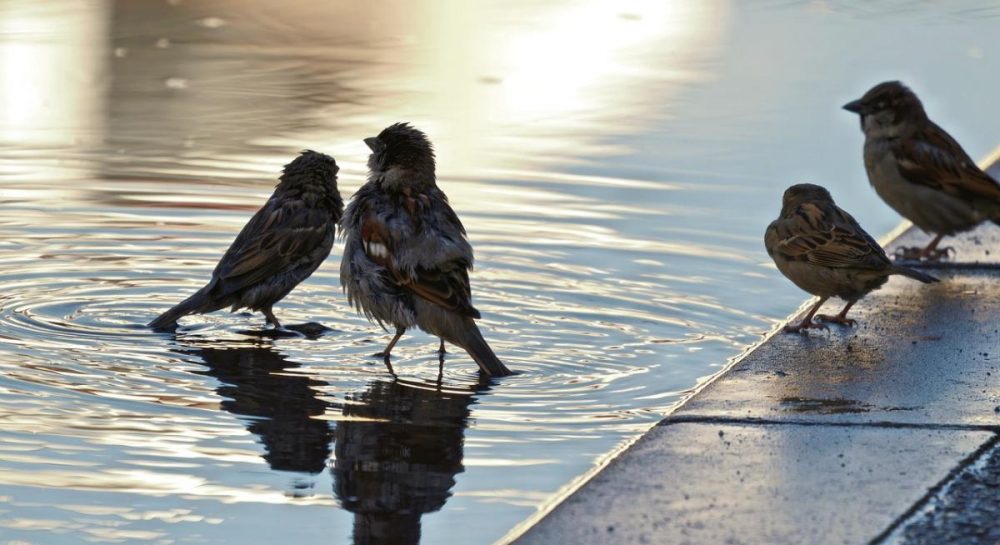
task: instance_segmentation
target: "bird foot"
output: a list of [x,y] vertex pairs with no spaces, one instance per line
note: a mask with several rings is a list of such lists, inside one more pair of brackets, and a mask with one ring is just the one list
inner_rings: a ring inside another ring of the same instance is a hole
[[371,357],[376,358],[388,360],[390,359],[390,354],[389,352],[381,351],[383,352],[378,352],[371,355]]
[[935,262],[945,260],[950,258],[957,252],[953,247],[950,246],[942,248],[937,248],[928,252],[924,252],[921,257],[925,260],[931,262]]
[[911,247],[897,248],[894,254],[895,261],[911,261],[918,262],[922,261],[933,262],[937,262],[948,258],[956,253],[955,248],[949,247],[930,249],[915,247]]
[[920,261],[923,252],[923,248],[915,247],[902,247],[896,249],[893,256],[896,261]]
[[848,318],[844,316],[836,315],[826,315],[820,314],[815,317],[815,319],[822,322],[833,323],[845,326],[851,327],[857,324],[856,320]]
[[809,329],[813,329],[828,330],[828,327],[824,324],[811,321],[804,321],[796,325],[788,325],[784,326],[783,331],[786,333],[804,333]]

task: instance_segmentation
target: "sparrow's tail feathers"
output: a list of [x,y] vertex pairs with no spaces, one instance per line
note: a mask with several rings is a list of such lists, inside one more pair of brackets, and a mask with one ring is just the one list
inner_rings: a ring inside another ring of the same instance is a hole
[[468,326],[463,329],[462,339],[458,339],[456,343],[464,348],[479,366],[482,372],[489,376],[495,376],[499,377],[511,375],[512,371],[506,367],[496,355],[482,336],[474,321],[470,318],[467,322]]
[[184,316],[195,313],[206,312],[203,308],[207,302],[207,297],[200,289],[199,291],[160,315],[146,326],[159,331],[175,330],[177,326],[177,320]]
[[891,269],[891,274],[899,274],[919,281],[923,283],[935,283],[941,281],[938,279],[910,268],[895,266]]

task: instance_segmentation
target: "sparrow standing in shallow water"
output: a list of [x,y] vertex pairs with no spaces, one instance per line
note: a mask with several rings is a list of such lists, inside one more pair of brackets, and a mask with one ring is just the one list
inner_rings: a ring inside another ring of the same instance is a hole
[[228,307],[233,311],[244,307],[264,314],[268,323],[280,328],[280,323],[273,313],[272,306],[286,296],[293,288],[312,274],[330,253],[335,237],[336,226],[343,212],[343,203],[337,187],[337,173],[339,169],[332,157],[308,149],[285,167],[274,192],[267,202],[244,227],[216,267],[208,284],[192,295],[151,322],[149,327],[159,330],[176,329],[178,319],[185,315],[205,313]]
[[946,255],[947,249],[937,249],[942,238],[970,229],[987,220],[1000,224],[1000,184],[980,169],[956,141],[946,132],[929,119],[918,96],[897,80],[876,85],[862,97],[843,106],[846,110],[859,114],[865,138],[864,161],[869,180],[881,198],[891,207],[924,231],[936,235],[926,248],[907,248],[901,253],[902,258],[936,260]]
[[341,283],[351,303],[369,319],[383,326],[390,324],[396,328],[395,336],[380,355],[393,373],[389,359],[392,348],[408,328],[417,327],[465,349],[487,376],[505,376],[512,373],[497,357],[483,338],[474,320],[481,315],[472,305],[469,273],[473,265],[473,253],[462,224],[443,193],[436,185],[435,159],[431,144],[424,133],[404,123],[396,123],[365,142],[370,149],[368,182],[359,189],[346,209],[341,225],[346,241],[341,267]]
[[927,283],[937,282],[937,279],[914,270],[894,265],[877,242],[860,227],[854,218],[837,206],[826,188],[811,184],[800,184],[789,187],[784,193],[780,216],[768,226],[765,235],[765,247],[780,271],[800,288],[820,298],[798,325],[786,325],[785,332],[798,332],[811,328],[825,329],[825,325],[812,322],[813,315],[828,298],[835,296],[848,302],[837,316],[816,316],[819,320],[854,326],[855,321],[846,317],[848,311],[860,298],[883,285],[890,275],[899,274]]

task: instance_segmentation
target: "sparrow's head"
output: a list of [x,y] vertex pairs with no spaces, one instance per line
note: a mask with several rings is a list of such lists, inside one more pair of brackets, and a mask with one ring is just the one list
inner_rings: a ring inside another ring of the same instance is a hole
[[378,136],[364,139],[365,143],[372,151],[368,161],[370,172],[370,178],[377,181],[387,190],[401,190],[406,187],[432,186],[435,182],[435,157],[431,143],[423,132],[405,123],[396,123],[383,130]]
[[821,186],[807,183],[793,185],[786,189],[783,195],[782,210],[782,215],[789,213],[804,203],[829,204],[833,204],[834,202],[831,195],[828,190]]
[[283,172],[280,178],[280,186],[289,187],[295,187],[312,185],[325,190],[337,191],[337,176],[339,168],[334,159],[328,155],[311,150],[305,150],[291,162],[284,166]]
[[892,137],[899,136],[908,128],[915,128],[916,124],[927,119],[922,103],[913,91],[898,81],[887,81],[879,84],[872,88],[860,98],[844,105],[843,109],[856,113],[860,116],[862,130],[867,134]]

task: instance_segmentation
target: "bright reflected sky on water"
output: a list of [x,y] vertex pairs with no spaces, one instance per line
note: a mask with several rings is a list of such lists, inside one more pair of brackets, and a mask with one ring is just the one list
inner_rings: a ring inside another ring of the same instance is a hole
[[[935,6],[905,2],[439,2],[119,1],[0,2],[0,420],[0,543],[135,542],[352,543],[352,536],[391,536],[399,543],[492,543],[657,419],[686,392],[795,308],[805,298],[770,265],[760,240],[786,186],[803,180],[822,184],[877,237],[900,220],[874,196],[863,175],[858,120],[839,107],[882,79],[901,78],[922,96],[930,114],[979,158],[998,144],[994,115],[997,8],[964,1]],[[176,338],[153,335],[139,325],[202,284],[234,235],[269,192],[280,167],[305,147],[335,155],[345,197],[365,180],[365,138],[402,119],[427,131],[438,150],[440,184],[462,217],[478,254],[473,289],[487,338],[510,366],[525,373],[481,389],[465,354],[450,354],[439,386],[433,339],[418,332],[403,339],[393,363],[403,378],[395,383],[369,354],[388,338],[345,305],[337,278],[339,247],[314,276],[277,306],[288,323],[320,322],[333,329],[317,338],[271,338],[260,333],[260,317],[222,313],[191,318]]]

